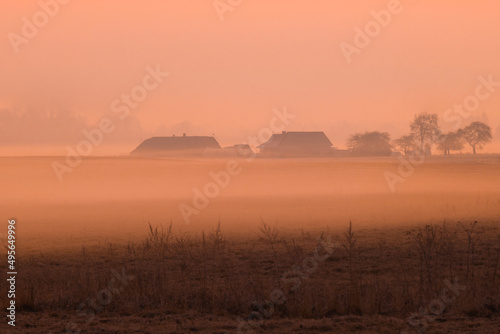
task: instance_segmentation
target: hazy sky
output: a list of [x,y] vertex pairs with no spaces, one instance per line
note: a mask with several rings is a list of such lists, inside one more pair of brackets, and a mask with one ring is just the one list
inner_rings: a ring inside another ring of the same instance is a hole
[[[18,2],[1,0],[0,23],[0,136],[0,153],[7,154],[20,145],[30,148],[29,153],[45,153],[46,149],[34,143],[50,146],[53,154],[65,154],[64,145],[77,143],[82,138],[81,129],[92,129],[101,118],[111,116],[118,130],[106,136],[102,148],[117,145],[132,149],[147,136],[187,132],[192,135],[215,135],[223,146],[240,142],[269,124],[274,109],[284,107],[297,116],[289,126],[288,130],[324,130],[336,146],[344,146],[346,138],[354,132],[369,130],[389,131],[395,137],[406,133],[414,113],[428,111],[443,115],[448,109],[474,95],[481,76],[500,82],[500,26],[498,22],[499,2],[495,0],[472,1],[464,0],[401,0],[398,7],[388,0],[346,1],[247,0],[223,13],[224,21],[220,19],[212,0],[169,0],[115,1],[74,0],[62,5],[45,26],[40,3],[53,3],[57,0],[25,0]],[[144,81],[148,66],[170,73],[123,121],[113,113],[112,103]],[[375,19],[370,12],[389,8],[398,8],[388,25],[373,33],[367,46],[358,49],[348,62],[340,47],[343,42],[355,46],[356,27],[362,28]],[[476,119],[484,120],[493,128],[496,138],[500,137],[500,86],[467,117],[461,121],[463,126]],[[39,20],[38,32],[28,31],[23,16],[29,21]],[[14,47],[12,38],[25,38],[23,32],[33,34]],[[223,0],[219,3],[239,2]]]

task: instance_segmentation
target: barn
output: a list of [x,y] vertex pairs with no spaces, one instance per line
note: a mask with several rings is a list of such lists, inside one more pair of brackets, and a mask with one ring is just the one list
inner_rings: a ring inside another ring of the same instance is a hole
[[332,152],[332,144],[324,132],[300,132],[284,131],[279,134],[273,134],[268,141],[258,146],[262,157],[315,157],[330,156]]
[[209,149],[221,149],[221,147],[214,137],[206,136],[187,136],[184,133],[183,136],[159,137],[153,137],[144,141],[129,154],[136,156],[160,156],[183,157],[202,157],[204,152]]

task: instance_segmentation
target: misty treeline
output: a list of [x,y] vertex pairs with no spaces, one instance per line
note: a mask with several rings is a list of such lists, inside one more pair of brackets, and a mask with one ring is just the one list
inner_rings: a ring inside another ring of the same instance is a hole
[[[18,304],[20,312],[35,311],[66,311],[74,313],[74,322],[84,321],[79,305],[109,286],[113,278],[112,270],[123,271],[130,279],[129,285],[109,302],[105,300],[99,307],[99,313],[128,314],[179,314],[196,311],[202,313],[246,318],[253,312],[261,312],[265,318],[319,318],[347,315],[375,315],[394,316],[401,319],[457,316],[491,316],[500,313],[500,234],[498,227],[475,223],[446,223],[418,226],[412,229],[358,230],[351,223],[346,230],[300,231],[282,230],[275,226],[263,224],[254,236],[226,235],[220,224],[212,231],[187,234],[175,232],[171,225],[167,228],[150,226],[147,237],[142,241],[115,244],[110,242],[56,254],[37,254],[21,258]],[[439,304],[440,308],[428,310],[429,314],[420,314],[418,310],[427,309],[430,304]],[[272,296],[280,297],[271,302]]]
[[[347,141],[347,147],[354,156],[390,156],[396,149],[406,155],[415,154],[431,154],[431,149],[435,147],[447,155],[454,151],[462,151],[466,146],[470,146],[474,154],[492,140],[492,131],[490,127],[482,122],[476,121],[461,129],[444,133],[439,124],[437,114],[422,113],[416,115],[410,126],[409,133],[393,140],[389,133],[376,131],[353,134]],[[69,110],[53,108],[37,108],[13,109],[1,108],[0,113],[0,145],[45,145],[74,143],[84,138],[82,131],[95,125],[92,121]],[[111,112],[105,115],[112,121],[115,128],[112,133],[106,137],[106,144],[130,144],[154,135],[163,135],[167,133],[193,133],[200,132],[200,128],[187,121],[175,124],[170,127],[160,126],[154,131],[147,131],[138,119],[132,115],[123,121]],[[500,133],[500,126],[496,131]]]
[[391,141],[391,135],[386,132],[382,132],[374,131],[354,134],[347,141],[347,146],[354,156],[390,156],[394,149],[401,151],[405,155],[430,155],[433,146],[442,151],[444,155],[448,155],[453,151],[462,151],[466,145],[470,146],[474,154],[486,144],[492,141],[492,130],[488,125],[482,122],[476,121],[462,128],[455,131],[443,132],[439,124],[438,115],[424,112],[416,115],[410,125],[410,133]]
[[[95,127],[95,123],[86,117],[80,116],[67,109],[49,108],[36,108],[16,109],[0,108],[0,145],[44,145],[67,144],[75,143],[85,138],[81,131]],[[109,113],[105,116],[112,121],[115,128],[112,134],[106,137],[107,144],[136,143],[141,137],[141,135],[148,135],[137,118],[132,116],[124,120],[119,119],[117,115]]]
[[[13,108],[0,108],[0,145],[48,145],[76,143],[86,138],[81,131],[97,127],[98,121],[77,114],[71,110],[63,108],[30,107],[25,109]],[[105,137],[105,144],[135,144],[145,138],[156,135],[162,135],[166,133],[193,133],[201,130],[191,123],[186,121],[174,124],[170,128],[160,125],[154,131],[147,130],[136,116],[130,115],[123,120],[116,114],[109,112],[103,116],[110,119],[114,127],[112,132]]]

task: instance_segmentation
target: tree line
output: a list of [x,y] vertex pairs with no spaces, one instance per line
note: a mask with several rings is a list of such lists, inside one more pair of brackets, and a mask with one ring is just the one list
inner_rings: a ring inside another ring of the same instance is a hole
[[398,149],[405,155],[423,154],[430,155],[433,145],[442,151],[444,155],[448,155],[453,151],[462,151],[467,143],[470,146],[474,154],[486,144],[492,141],[492,136],[491,129],[487,124],[478,121],[474,122],[463,128],[445,133],[443,133],[439,125],[438,115],[425,112],[416,115],[410,125],[410,133],[392,141],[389,132],[382,132],[376,131],[352,134],[347,141],[347,147],[354,156],[390,156],[394,149]]

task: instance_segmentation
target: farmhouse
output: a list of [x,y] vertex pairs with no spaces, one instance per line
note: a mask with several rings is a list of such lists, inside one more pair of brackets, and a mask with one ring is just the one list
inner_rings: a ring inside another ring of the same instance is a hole
[[262,157],[314,157],[329,156],[332,152],[331,148],[332,144],[324,132],[290,132],[284,131],[280,134],[273,134],[268,141],[258,146]]
[[134,150],[129,154],[139,156],[160,156],[183,157],[202,157],[203,153],[208,149],[221,149],[220,145],[214,137],[206,136],[187,136],[184,133],[183,136],[159,137],[153,137],[144,141]]
[[232,146],[231,146],[220,149],[206,149],[203,153],[203,158],[249,158],[254,156],[255,154],[251,148],[248,144],[237,144]]

